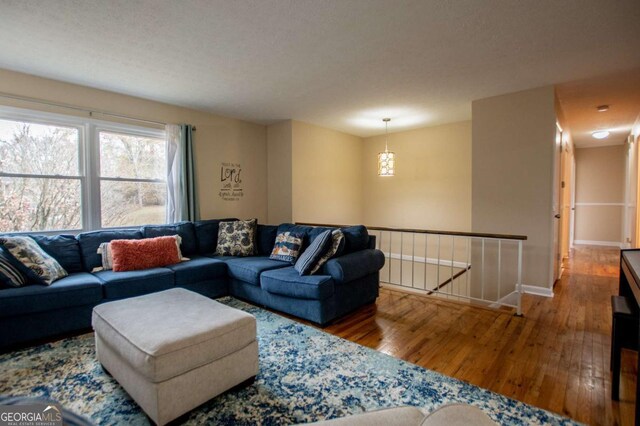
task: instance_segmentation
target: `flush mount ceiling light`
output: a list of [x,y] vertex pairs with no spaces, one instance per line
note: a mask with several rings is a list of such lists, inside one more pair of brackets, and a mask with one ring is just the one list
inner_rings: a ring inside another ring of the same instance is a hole
[[598,112],[605,112],[609,110],[609,105],[600,105],[596,107]]
[[609,131],[605,130],[599,130],[601,131],[596,131],[592,133],[592,137],[598,139],[603,139],[608,137],[610,133]]
[[387,141],[388,135],[388,124],[391,119],[389,118],[384,118],[383,121],[385,124],[385,151],[378,154],[378,176],[394,176],[395,172],[395,152],[388,152],[388,145]]

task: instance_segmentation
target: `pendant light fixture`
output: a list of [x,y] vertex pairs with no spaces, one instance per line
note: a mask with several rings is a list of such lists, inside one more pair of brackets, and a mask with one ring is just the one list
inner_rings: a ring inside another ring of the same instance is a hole
[[391,119],[389,118],[383,118],[383,122],[385,123],[385,151],[378,154],[378,176],[394,176],[395,172],[395,152],[388,152],[388,145],[387,141],[388,137],[388,124]]

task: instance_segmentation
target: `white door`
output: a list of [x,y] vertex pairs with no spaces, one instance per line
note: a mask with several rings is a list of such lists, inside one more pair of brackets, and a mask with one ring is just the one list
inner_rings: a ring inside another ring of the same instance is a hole
[[562,199],[562,172],[561,168],[562,140],[562,133],[557,125],[556,130],[554,157],[554,176],[552,212],[553,218],[552,217],[553,225],[552,229],[553,241],[553,261],[552,286],[560,278],[562,265],[561,258],[561,239],[560,234],[561,228],[560,224]]

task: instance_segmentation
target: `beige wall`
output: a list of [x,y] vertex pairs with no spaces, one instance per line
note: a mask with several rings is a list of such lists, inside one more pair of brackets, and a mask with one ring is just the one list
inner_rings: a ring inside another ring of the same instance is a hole
[[591,148],[580,148],[576,150],[576,204],[575,243],[582,243],[597,242],[601,244],[613,244],[618,245],[622,240],[622,229],[624,209],[625,169],[626,146],[622,145]]
[[362,139],[356,136],[297,121],[292,121],[292,215],[295,222],[334,224],[356,224],[362,222],[363,203],[362,194]]
[[395,177],[377,177],[377,154],[384,150],[385,139],[384,135],[364,139],[364,146],[362,160],[364,207],[363,221],[368,225],[375,226],[461,231],[471,231],[471,122],[468,121],[389,134],[388,138],[389,150],[395,152],[397,157]]
[[553,241],[552,209],[555,135],[556,129],[556,118],[554,104],[554,88],[550,86],[541,88],[473,101],[472,106],[472,231],[483,232],[527,235],[528,239],[525,244],[524,255],[523,284],[547,288],[551,288]]
[[[267,160],[266,130],[264,126],[194,110],[81,86],[0,69],[0,92],[48,101],[115,113],[138,118],[169,123],[189,123],[197,127],[194,139],[199,194],[202,218],[209,218],[235,216],[244,218],[256,217],[263,222],[267,219]],[[238,201],[224,201],[219,196],[220,162],[240,163],[242,168],[244,197]],[[87,116],[88,114],[63,108],[46,106],[41,104],[14,100],[0,97],[0,104],[5,105],[75,115]],[[114,121],[114,119],[95,114],[94,118]]]
[[268,223],[273,224],[278,224],[292,221],[292,120],[287,120],[267,127],[267,166],[268,174],[267,178],[268,208]]

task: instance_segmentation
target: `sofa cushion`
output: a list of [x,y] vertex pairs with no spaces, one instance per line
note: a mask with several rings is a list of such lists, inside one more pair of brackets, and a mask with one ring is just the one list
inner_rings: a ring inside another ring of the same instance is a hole
[[67,271],[59,264],[57,260],[47,253],[29,236],[1,236],[0,243],[3,247],[7,256],[12,256],[26,268],[17,268],[22,271],[29,280],[39,284],[50,285],[55,281],[68,275]]
[[317,226],[319,227],[314,227],[308,232],[309,242],[310,243],[314,241],[319,235],[327,231],[332,231],[336,229],[336,228]]
[[285,232],[300,233],[304,234],[305,238],[304,244],[308,244],[310,238],[310,234],[312,233],[315,228],[310,226],[298,225],[293,224],[289,223],[283,223],[278,226],[277,231],[277,235]]
[[124,229],[120,230],[106,230],[86,232],[80,234],[76,237],[79,243],[82,256],[84,271],[91,272],[94,268],[102,266],[101,256],[97,252],[98,249],[101,243],[110,241],[116,239],[139,239],[143,237],[142,232],[138,229]]
[[71,274],[56,281],[51,286],[32,285],[19,288],[0,290],[0,317],[18,315],[91,304],[100,302],[102,298],[102,288],[100,280],[93,275],[85,272]]
[[195,231],[198,247],[198,254],[211,254],[215,252],[216,248],[219,229],[219,223],[222,221],[235,221],[235,218],[229,218],[223,219],[200,220],[193,223]]
[[[346,227],[341,229],[345,237],[344,254],[352,253],[358,251],[363,250],[368,248],[369,241],[369,237],[368,232],[366,227],[362,225],[355,225],[357,226]],[[338,255],[343,254],[339,253]]]
[[178,235],[182,238],[181,245],[181,251],[186,256],[192,255],[198,253],[198,244],[194,224],[191,222],[179,222],[179,223],[159,225],[146,225],[141,228],[142,233],[144,238],[150,238],[164,236]]
[[292,266],[287,268],[265,271],[261,276],[260,280],[262,288],[270,293],[282,295],[297,298],[319,300],[325,299],[333,295],[334,291],[334,282],[330,276],[324,275],[308,275],[300,276],[298,272]]
[[227,270],[227,266],[224,262],[208,257],[194,256],[189,260],[165,267],[171,270],[175,273],[175,284],[180,286],[205,281],[226,276]]
[[161,267],[136,271],[115,272],[111,270],[96,272],[94,275],[99,278],[103,285],[103,291],[105,299],[118,299],[136,296],[168,289],[174,287],[174,273],[169,269]]
[[83,267],[80,246],[75,236],[71,235],[58,235],[52,236],[32,235],[31,237],[50,255],[55,258],[68,273],[83,272]]
[[214,258],[226,263],[228,270],[228,275],[233,278],[258,286],[260,283],[260,274],[265,271],[291,266],[291,263],[270,259],[266,256],[257,256],[240,258],[229,256],[215,257]]
[[263,255],[269,255],[273,249],[275,242],[278,227],[273,225],[260,225],[259,223],[257,230],[257,238],[258,254]]

